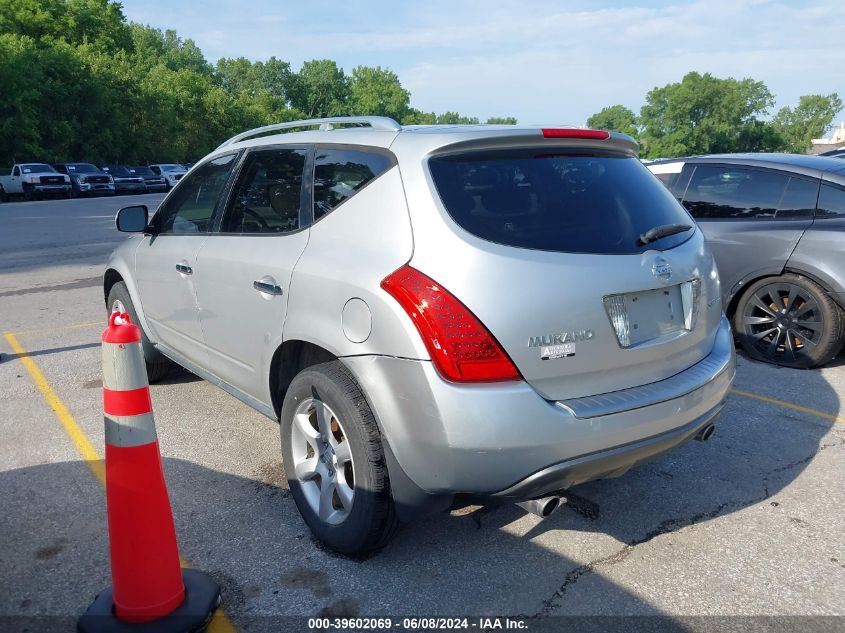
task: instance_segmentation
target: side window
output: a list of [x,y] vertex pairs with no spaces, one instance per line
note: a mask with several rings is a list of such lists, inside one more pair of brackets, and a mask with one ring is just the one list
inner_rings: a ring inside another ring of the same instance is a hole
[[696,219],[737,219],[774,218],[785,189],[789,180],[789,176],[772,171],[740,168],[728,166],[697,165],[683,200],[684,205]]
[[819,190],[819,181],[812,181],[799,178],[791,177],[776,213],[776,218],[812,218],[815,208]]
[[845,217],[845,189],[831,185],[826,184],[822,184],[819,192],[818,203],[816,214],[816,218],[821,219]]
[[218,199],[225,186],[235,161],[235,154],[230,154],[212,160],[199,167],[189,176],[185,177],[157,213],[153,221],[155,227],[159,233],[172,234],[192,234],[208,232]]
[[249,152],[224,215],[221,233],[284,233],[294,231],[301,227],[301,206],[303,175],[308,151],[300,149],[270,149]]
[[20,169],[18,166],[15,166],[12,174],[14,176],[21,176]]
[[328,213],[391,167],[393,163],[386,154],[356,150],[318,148],[315,161],[314,178],[314,217],[315,221]]

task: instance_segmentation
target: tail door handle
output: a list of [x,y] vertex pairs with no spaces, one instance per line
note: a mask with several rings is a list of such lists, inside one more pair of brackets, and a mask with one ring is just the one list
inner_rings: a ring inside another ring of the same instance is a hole
[[183,275],[190,275],[194,272],[191,266],[187,264],[188,263],[184,261],[179,263],[175,267],[178,272]]

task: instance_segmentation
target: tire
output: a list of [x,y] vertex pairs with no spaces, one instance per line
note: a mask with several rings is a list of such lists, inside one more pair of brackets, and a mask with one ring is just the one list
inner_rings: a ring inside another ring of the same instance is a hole
[[0,186],[0,203],[3,203],[8,202],[9,199],[7,194],[4,189]]
[[[293,379],[286,393],[280,417],[283,462],[292,495],[303,518],[315,537],[331,549],[342,554],[359,558],[368,556],[386,545],[398,528],[380,432],[368,403],[359,386],[347,369],[338,360],[306,368]],[[319,432],[318,408],[323,410],[331,438]],[[327,472],[333,478],[327,481],[335,492],[328,495],[323,493],[323,478]],[[345,504],[340,492],[344,485],[352,492]],[[331,500],[329,504],[323,504],[326,498]]]
[[845,341],[845,320],[842,312],[821,286],[806,277],[790,273],[780,276],[761,279],[751,285],[745,290],[738,303],[733,317],[734,329],[745,352],[754,359],[784,366],[798,368],[811,368],[832,360],[842,348]]
[[[149,383],[154,383],[167,377],[173,367],[173,363],[156,349],[142,329],[142,345]],[[109,315],[118,304],[130,315],[132,322],[141,327],[135,309],[127,288],[124,282],[117,282],[112,287],[108,295],[107,306]]]

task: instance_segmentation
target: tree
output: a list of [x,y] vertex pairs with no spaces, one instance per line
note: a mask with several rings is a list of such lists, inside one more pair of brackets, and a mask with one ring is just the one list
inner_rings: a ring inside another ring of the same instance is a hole
[[137,63],[145,68],[149,68],[159,63],[163,63],[168,68],[175,71],[187,69],[206,75],[211,75],[212,69],[204,57],[201,50],[191,39],[183,39],[179,37],[175,30],[162,31],[152,27],[133,23],[130,28],[132,43],[132,48]]
[[516,125],[518,120],[514,117],[489,117],[486,122],[487,124],[496,125]]
[[798,105],[794,108],[786,107],[781,108],[773,119],[773,125],[782,138],[787,151],[802,153],[810,149],[812,138],[820,138],[831,126],[836,116],[842,109],[843,103],[837,93],[826,95],[805,95],[800,97]]
[[120,3],[112,0],[0,0],[0,164],[16,159],[49,161],[85,160],[97,163],[125,162],[130,163],[197,160],[234,133],[270,123],[350,113],[384,114],[409,123],[477,123],[477,119],[454,113],[421,112],[410,107],[410,96],[392,71],[378,67],[357,67],[349,78],[332,60],[311,60],[295,74],[288,63],[274,57],[262,62],[243,58],[221,59],[213,68],[193,41],[181,37],[174,31],[125,22]]
[[774,138],[760,124],[759,117],[765,116],[774,103],[774,97],[763,83],[748,79],[719,79],[707,73],[690,72],[678,83],[669,84],[661,88],[655,88],[648,93],[640,114],[641,140],[648,157],[742,151],[748,144],[763,145]]
[[456,112],[451,111],[435,116],[435,124],[478,124],[480,120],[476,117],[470,117],[464,116]]
[[638,123],[635,113],[621,104],[606,107],[594,114],[587,121],[587,126],[591,128],[624,133],[637,139],[639,133],[637,125]]
[[291,105],[302,112],[308,117],[323,117],[343,115],[348,112],[349,83],[342,69],[332,60],[324,59],[305,62],[299,72],[292,79],[290,98]]
[[58,40],[62,40],[73,45],[87,44],[102,52],[113,53],[131,46],[131,36],[119,3],[108,0],[0,0],[0,33],[5,33],[29,36],[38,43],[45,44]]
[[375,67],[358,66],[352,70],[350,82],[349,110],[351,114],[366,115],[379,115],[401,120],[409,110],[410,93],[402,87],[397,75],[388,69],[384,69],[379,66]]

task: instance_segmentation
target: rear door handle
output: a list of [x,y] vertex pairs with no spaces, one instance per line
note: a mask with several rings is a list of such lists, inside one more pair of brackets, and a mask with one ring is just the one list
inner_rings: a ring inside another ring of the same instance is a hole
[[259,280],[254,280],[253,285],[254,289],[264,294],[278,296],[283,294],[283,290],[272,277],[266,276]]
[[193,268],[185,263],[180,263],[175,266],[177,271],[181,274],[187,275],[191,275],[193,272]]

